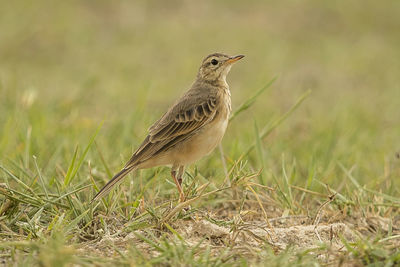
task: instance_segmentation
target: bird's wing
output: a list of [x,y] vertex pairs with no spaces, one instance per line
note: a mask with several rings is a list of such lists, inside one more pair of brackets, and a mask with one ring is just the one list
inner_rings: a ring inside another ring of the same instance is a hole
[[213,119],[217,111],[217,99],[215,96],[205,95],[185,97],[185,96],[179,101],[152,126],[149,130],[149,134],[139,148],[133,155],[124,168],[111,179],[95,196],[92,201],[96,201],[106,194],[120,181],[131,171],[136,169],[139,164],[147,160],[161,152],[169,149],[178,143],[183,141],[190,137],[206,124]]
[[133,166],[145,161],[155,155],[172,147],[178,143],[188,138],[213,119],[217,111],[218,99],[215,94],[194,94],[189,91],[154,124],[149,129],[149,134],[141,145],[128,162],[125,167]]

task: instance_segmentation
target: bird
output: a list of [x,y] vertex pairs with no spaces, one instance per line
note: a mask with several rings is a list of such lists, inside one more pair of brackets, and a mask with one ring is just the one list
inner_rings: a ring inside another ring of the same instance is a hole
[[171,166],[171,175],[179,192],[179,201],[184,202],[185,196],[181,185],[185,167],[190,164],[211,153],[221,141],[226,131],[231,111],[231,93],[226,78],[233,64],[244,57],[244,55],[231,56],[221,53],[212,53],[203,59],[195,80],[191,86],[148,130],[147,136],[122,169],[102,188],[95,195],[91,202],[97,201],[109,193],[114,186],[132,171],[160,166]]

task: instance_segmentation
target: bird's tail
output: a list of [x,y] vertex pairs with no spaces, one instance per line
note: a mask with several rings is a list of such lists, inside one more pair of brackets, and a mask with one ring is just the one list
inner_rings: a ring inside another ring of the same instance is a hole
[[137,168],[135,167],[137,166],[129,166],[131,167],[126,167],[124,168],[119,172],[102,188],[94,197],[91,202],[92,204],[95,200],[96,201],[103,197],[110,192],[111,189],[123,178],[131,171]]

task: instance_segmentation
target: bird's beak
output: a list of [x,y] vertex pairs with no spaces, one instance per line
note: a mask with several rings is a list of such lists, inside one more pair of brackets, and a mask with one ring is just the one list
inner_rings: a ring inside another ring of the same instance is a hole
[[239,55],[232,57],[225,61],[227,62],[225,63],[232,64],[241,59],[245,56],[243,55]]

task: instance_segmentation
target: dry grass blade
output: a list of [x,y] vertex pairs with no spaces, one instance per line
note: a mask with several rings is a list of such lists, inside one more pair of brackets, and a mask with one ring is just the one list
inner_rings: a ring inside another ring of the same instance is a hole
[[274,229],[272,225],[270,224],[267,213],[266,212],[258,195],[255,191],[251,186],[252,185],[247,185],[247,188],[249,188],[255,196],[260,207],[263,213],[264,218],[267,225],[273,232],[274,230]]
[[[230,185],[229,187],[225,187],[220,189],[217,189],[207,193],[202,194],[201,192],[200,195],[185,201],[185,202],[180,203],[171,211],[163,218],[161,224],[162,224],[169,221],[170,219],[184,208],[191,204],[192,203],[200,199],[214,194],[231,188]],[[204,187],[204,188],[205,189],[207,186]]]
[[313,191],[307,189],[294,185],[290,185],[291,187],[300,191],[314,195],[321,197],[328,198],[326,197],[330,197],[328,195]]

